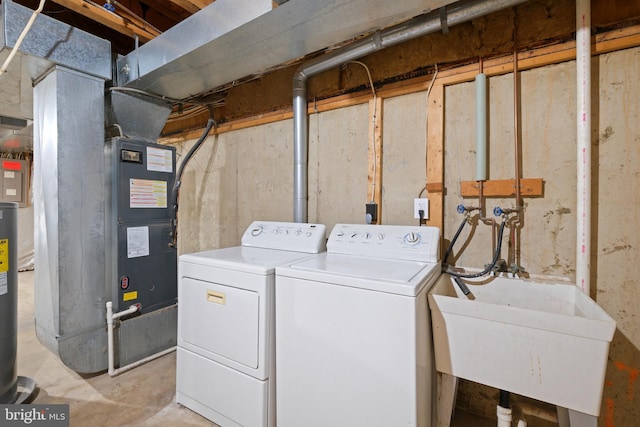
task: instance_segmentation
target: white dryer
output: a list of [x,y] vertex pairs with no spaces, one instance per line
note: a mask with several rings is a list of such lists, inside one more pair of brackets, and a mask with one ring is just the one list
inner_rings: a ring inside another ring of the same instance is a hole
[[327,251],[311,258],[276,268],[276,321],[277,419],[278,427],[317,427],[338,426],[361,427],[431,426],[435,376],[433,362],[431,331],[427,293],[440,274],[439,251],[440,232],[436,227],[337,224],[334,228],[327,243]]
[[182,255],[179,259],[178,297],[179,301],[176,382],[176,401],[224,427],[275,427],[274,336],[274,289],[275,267],[306,258],[325,250],[326,230],[324,225],[257,221],[251,224],[242,237],[242,246]]

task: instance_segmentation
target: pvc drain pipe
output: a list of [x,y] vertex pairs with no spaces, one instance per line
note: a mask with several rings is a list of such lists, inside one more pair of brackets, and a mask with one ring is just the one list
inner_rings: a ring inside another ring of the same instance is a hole
[[127,309],[117,313],[113,313],[112,301],[106,302],[107,318],[108,348],[108,374],[111,376],[115,376],[121,373],[129,370],[176,350],[176,346],[171,347],[160,352],[154,354],[132,363],[116,369],[114,366],[114,339],[113,335],[114,329],[114,320],[127,315],[132,314],[138,311],[138,306],[132,305]]

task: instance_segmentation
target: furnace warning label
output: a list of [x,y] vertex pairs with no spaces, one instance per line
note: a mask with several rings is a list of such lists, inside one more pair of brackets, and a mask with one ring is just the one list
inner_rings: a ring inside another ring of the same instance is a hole
[[130,179],[130,208],[167,208],[167,182],[158,180]]
[[172,162],[172,151],[170,150],[151,147],[147,147],[147,170],[151,171],[155,171],[171,173],[173,171]]
[[8,294],[8,275],[7,273],[9,269],[9,239],[1,239],[0,242],[0,295]]
[[9,269],[9,239],[0,239],[0,273],[6,273]]
[[127,228],[127,257],[132,258],[146,256],[150,255],[149,248],[149,226],[142,226],[140,227],[131,227]]

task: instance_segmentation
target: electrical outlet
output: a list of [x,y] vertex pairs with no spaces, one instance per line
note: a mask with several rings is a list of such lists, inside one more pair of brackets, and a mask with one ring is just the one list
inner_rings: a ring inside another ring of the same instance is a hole
[[419,220],[420,216],[419,210],[423,210],[423,214],[422,218],[424,219],[428,219],[429,218],[428,211],[429,206],[429,202],[427,198],[418,198],[414,199],[414,218]]

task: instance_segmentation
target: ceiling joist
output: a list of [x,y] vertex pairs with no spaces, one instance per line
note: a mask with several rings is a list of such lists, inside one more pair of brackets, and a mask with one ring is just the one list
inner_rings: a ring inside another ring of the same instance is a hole
[[215,0],[171,0],[171,2],[179,6],[184,9],[193,14],[207,6]]
[[143,42],[148,42],[160,34],[159,31],[141,19],[131,16],[124,18],[97,5],[83,0],[52,0],[56,3],[125,35],[132,37],[137,37]]

